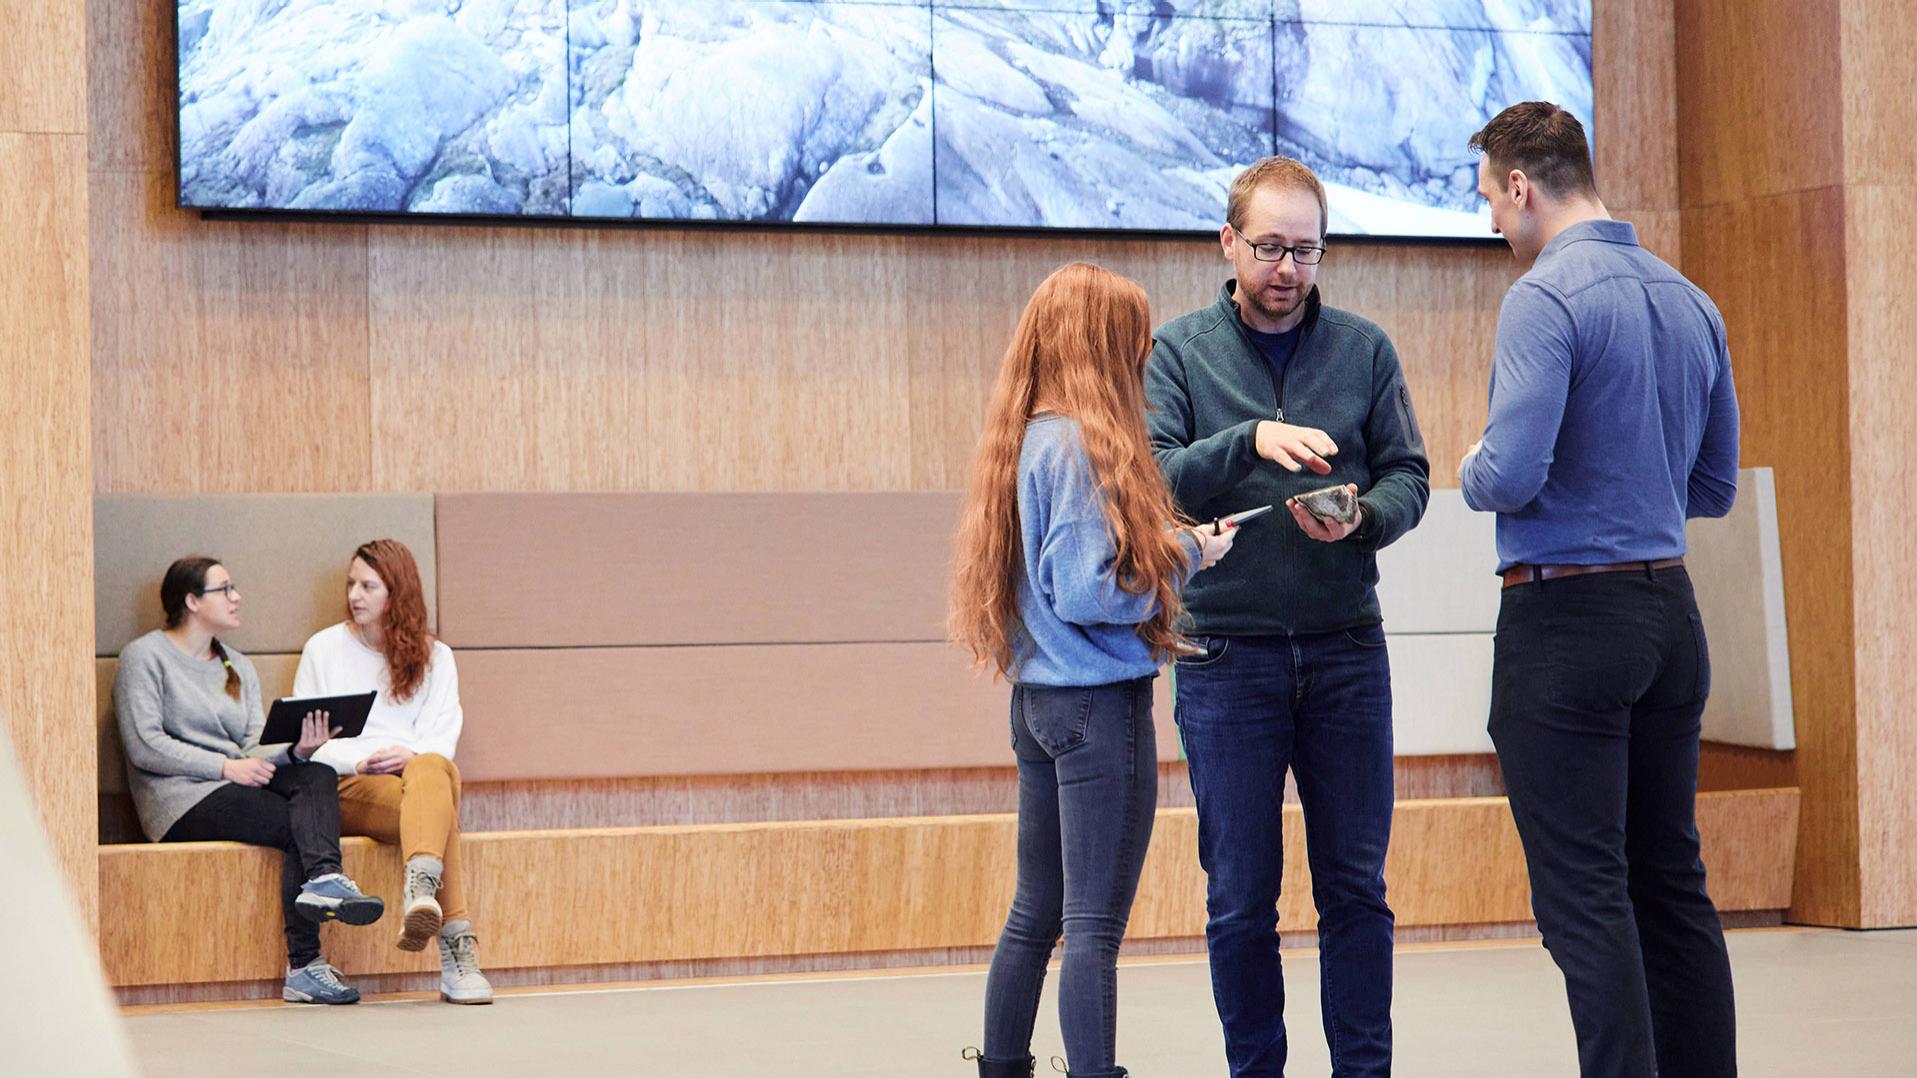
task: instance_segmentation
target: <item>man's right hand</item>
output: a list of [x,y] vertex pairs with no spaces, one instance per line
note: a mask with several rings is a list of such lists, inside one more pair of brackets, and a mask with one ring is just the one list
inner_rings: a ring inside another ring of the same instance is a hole
[[254,787],[264,787],[272,780],[275,770],[274,765],[267,760],[255,758],[228,759],[223,765],[223,775],[227,780],[240,785]]
[[1255,433],[1255,447],[1259,456],[1277,463],[1293,473],[1306,469],[1320,475],[1330,474],[1331,466],[1326,458],[1337,454],[1338,448],[1328,435],[1320,430],[1267,420],[1258,423]]

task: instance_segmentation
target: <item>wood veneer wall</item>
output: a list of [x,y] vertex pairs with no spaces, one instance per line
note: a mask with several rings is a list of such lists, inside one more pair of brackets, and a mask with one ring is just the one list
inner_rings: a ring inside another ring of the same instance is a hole
[[[90,51],[95,71],[92,153],[96,490],[113,493],[479,490],[822,490],[949,489],[963,485],[989,379],[1023,301],[1046,272],[1070,258],[1093,258],[1144,283],[1161,319],[1211,300],[1227,271],[1211,240],[1117,240],[208,222],[173,208],[171,0],[89,5]],[[1379,320],[1402,353],[1440,485],[1481,429],[1496,308],[1518,268],[1504,249],[1346,244],[1329,258],[1321,275],[1328,301]],[[1639,225],[1649,246],[1675,262],[1679,237],[1673,93],[1675,39],[1669,0],[1631,0],[1596,5],[1598,167],[1613,205]]]
[[1917,680],[1917,611],[1910,576],[1917,563],[1908,517],[1917,482],[1910,463],[1914,437],[1905,411],[1917,402],[1917,381],[1903,355],[1917,323],[1909,293],[1917,262],[1900,233],[1917,209],[1917,157],[1907,133],[1917,114],[1907,57],[1917,44],[1917,10],[1893,0],[1847,0],[1809,4],[1772,0],[1677,0],[1678,106],[1684,270],[1716,299],[1725,316],[1744,410],[1743,458],[1775,467],[1798,733],[1796,768],[1804,799],[1792,919],[1865,928],[1917,923],[1917,865],[1908,852],[1917,841],[1917,732],[1907,717]]
[[0,202],[0,301],[0,546],[8,555],[0,565],[0,725],[12,738],[26,783],[85,921],[97,924],[96,810],[90,661],[92,553],[88,370],[87,60],[83,27],[59,0],[14,0],[0,32],[0,171],[8,193]]
[[1845,238],[1852,508],[1855,651],[1860,924],[1872,927],[1917,925],[1917,777],[1917,724],[1910,719],[1917,696],[1917,539],[1910,524],[1917,501],[1917,438],[1908,419],[1917,399],[1917,373],[1907,359],[1910,342],[1917,339],[1917,255],[1907,237],[1909,223],[1917,218],[1917,151],[1910,134],[1917,121],[1917,78],[1909,59],[1917,50],[1917,9],[1896,0],[1849,0],[1842,7],[1839,36],[1843,60]]

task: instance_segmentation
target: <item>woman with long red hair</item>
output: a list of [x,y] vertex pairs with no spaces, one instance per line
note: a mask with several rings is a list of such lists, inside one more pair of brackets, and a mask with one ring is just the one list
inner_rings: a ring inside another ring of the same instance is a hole
[[493,990],[478,966],[476,937],[467,914],[460,870],[459,771],[453,760],[463,721],[453,652],[430,632],[422,583],[413,553],[399,541],[383,539],[360,545],[349,562],[346,593],[348,620],[315,633],[305,644],[295,679],[296,696],[327,696],[377,691],[365,729],[356,737],[331,739],[313,757],[337,771],[341,832],[398,845],[405,859],[402,933],[395,946],[416,952],[437,938],[442,967],[441,998],[454,1003],[491,1003]]
[[1151,344],[1148,297],[1135,282],[1092,265],[1074,262],[1042,282],[1021,316],[991,396],[959,534],[951,616],[952,636],[988,668],[1012,682],[1010,723],[1019,776],[1018,886],[987,977],[984,1051],[968,1051],[983,1078],[1029,1078],[1034,1066],[1030,1045],[1045,970],[1055,944],[1065,938],[1058,1013],[1071,1078],[1119,1078],[1127,1072],[1116,1064],[1116,961],[1151,833],[1158,775],[1151,688],[1158,667],[1180,647],[1181,589],[1195,572],[1216,562],[1230,547],[1233,533],[1182,525],[1148,443],[1141,376]]

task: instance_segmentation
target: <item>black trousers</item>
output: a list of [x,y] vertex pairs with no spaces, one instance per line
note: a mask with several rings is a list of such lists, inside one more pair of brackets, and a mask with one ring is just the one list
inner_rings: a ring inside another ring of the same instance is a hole
[[336,772],[324,764],[279,765],[269,785],[261,788],[230,783],[215,790],[187,811],[162,838],[163,842],[202,841],[234,841],[284,850],[281,886],[282,909],[289,963],[295,969],[320,956],[320,926],[302,915],[295,904],[303,884],[312,878],[341,870],[339,839],[340,829]]
[[1708,648],[1688,576],[1681,566],[1662,570],[1591,574],[1505,588],[1497,627],[1490,727],[1528,865],[1536,917],[1547,948],[1564,975],[1584,1078],[1727,1078],[1737,1073],[1731,973],[1718,915],[1707,893],[1695,819],[1700,720],[1710,683]]

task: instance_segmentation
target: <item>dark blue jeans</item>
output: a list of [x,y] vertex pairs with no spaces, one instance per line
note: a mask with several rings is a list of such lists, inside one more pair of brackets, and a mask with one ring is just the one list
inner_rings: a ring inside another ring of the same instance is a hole
[[1046,967],[1062,932],[1064,941],[1058,1018],[1073,1078],[1116,1074],[1116,963],[1153,826],[1157,785],[1156,744],[1152,715],[1151,678],[1091,688],[1013,687],[1011,706],[1012,742],[1019,766],[1018,875],[1015,897],[991,963],[986,989],[984,1053],[989,1060],[1023,1060],[1028,1054]]
[[1387,904],[1383,872],[1394,803],[1392,712],[1389,664],[1381,625],[1330,633],[1293,636],[1199,637],[1205,653],[1176,661],[1176,717],[1184,742],[1198,812],[1200,859],[1208,877],[1206,930],[1215,1002],[1224,1029],[1227,1057],[1233,1078],[1282,1077],[1288,1053],[1276,909],[1283,875],[1282,812],[1287,767],[1294,773],[1304,814],[1307,859],[1319,918],[1322,1015],[1334,1076],[1380,1076],[1390,1074],[1393,916]]
[[1707,893],[1695,817],[1701,715],[1711,686],[1708,649],[1687,573],[1678,566],[1658,571],[1591,574],[1504,589],[1496,638],[1490,727],[1529,868],[1534,910],[1545,945],[1564,975],[1584,1078],[1729,1078],[1736,1074],[1735,1020],[1731,972],[1717,912]]

